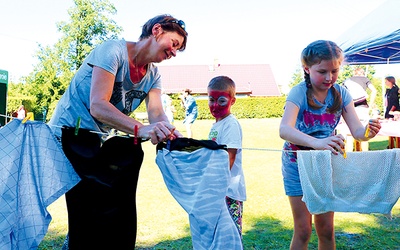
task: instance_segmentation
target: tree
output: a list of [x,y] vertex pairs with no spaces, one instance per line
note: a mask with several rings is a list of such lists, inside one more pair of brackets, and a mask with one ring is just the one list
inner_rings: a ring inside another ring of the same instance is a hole
[[57,24],[58,30],[64,34],[59,43],[62,53],[63,59],[67,61],[71,62],[72,69],[78,69],[89,52],[98,44],[109,39],[115,39],[122,30],[113,20],[109,18],[109,15],[113,15],[117,12],[114,6],[107,0],[74,0],[76,7],[68,10],[71,20],[69,23],[64,22],[60,22]]
[[68,86],[74,74],[90,51],[97,45],[108,39],[115,39],[122,30],[109,16],[116,14],[116,8],[107,0],[74,0],[75,6],[69,9],[68,12],[71,19],[67,22],[61,22],[57,23],[57,28],[63,35],[53,47],[48,46],[44,47],[40,46],[36,55],[39,60],[32,73],[28,76],[23,78],[22,94],[29,96],[33,103],[31,107],[36,117],[40,117],[44,109],[48,110],[47,114],[51,115],[58,101]]
[[292,80],[289,85],[289,88],[292,88],[293,87],[304,80],[303,72],[302,68],[297,68],[295,72],[292,77]]

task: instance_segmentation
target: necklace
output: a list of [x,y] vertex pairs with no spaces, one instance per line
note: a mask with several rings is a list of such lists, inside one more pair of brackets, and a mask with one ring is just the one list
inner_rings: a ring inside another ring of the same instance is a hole
[[139,77],[139,71],[137,63],[137,56],[138,56],[137,54],[134,58],[134,66],[136,70],[136,75],[138,79]]
[[138,65],[137,63],[137,59],[138,55],[136,55],[133,59],[131,63],[130,64],[130,77],[132,82],[135,83],[139,83],[141,79],[141,78]]

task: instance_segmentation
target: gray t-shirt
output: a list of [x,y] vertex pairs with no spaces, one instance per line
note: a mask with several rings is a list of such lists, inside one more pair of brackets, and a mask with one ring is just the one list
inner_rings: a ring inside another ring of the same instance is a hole
[[69,86],[58,103],[49,123],[56,136],[61,136],[61,126],[75,127],[79,116],[81,119],[80,128],[83,128],[100,132],[107,132],[111,128],[100,122],[90,115],[90,92],[93,66],[99,67],[115,75],[115,81],[111,98],[110,103],[123,113],[127,115],[131,114],[140,104],[146,97],[149,91],[153,88],[161,89],[160,75],[157,67],[152,64],[148,65],[147,72],[143,79],[138,83],[134,84],[130,79],[129,63],[126,42],[125,40],[111,40],[103,43],[95,48],[87,57],[71,81]]

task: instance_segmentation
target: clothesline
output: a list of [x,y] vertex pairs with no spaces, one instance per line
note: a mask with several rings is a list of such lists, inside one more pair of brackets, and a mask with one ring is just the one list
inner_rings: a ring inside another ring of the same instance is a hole
[[[279,152],[297,152],[297,150],[285,150],[281,149],[263,148],[241,148],[244,150],[262,151]],[[89,132],[95,133],[106,136],[110,136],[111,134],[97,131],[91,131]],[[113,134],[112,135],[113,136],[118,136],[125,137],[130,136],[129,134],[125,135]],[[14,119],[19,119],[17,118],[5,115],[0,114],[0,116],[1,116]],[[53,125],[47,124],[49,126],[58,128],[62,128],[62,126]],[[39,122],[38,120],[37,122]]]

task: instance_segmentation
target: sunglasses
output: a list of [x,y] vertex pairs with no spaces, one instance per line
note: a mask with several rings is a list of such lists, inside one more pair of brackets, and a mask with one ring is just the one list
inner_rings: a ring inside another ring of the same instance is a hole
[[172,21],[167,21],[171,23],[175,23],[178,24],[185,32],[186,30],[185,29],[185,25],[184,21],[180,20],[170,20]]

